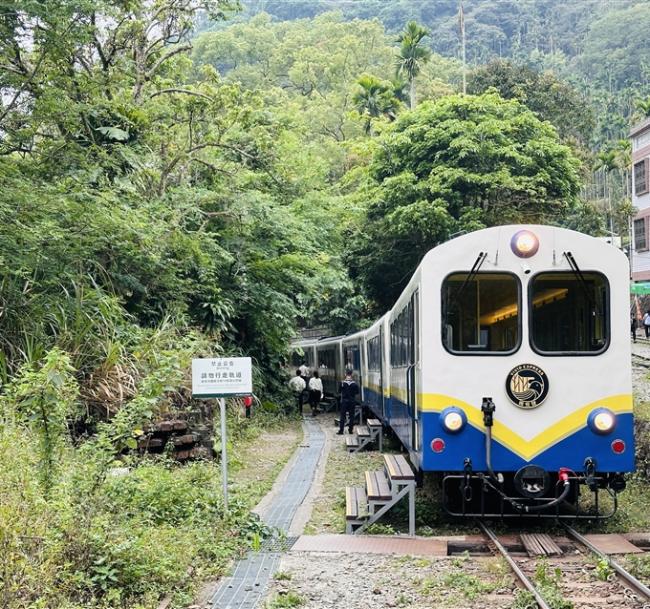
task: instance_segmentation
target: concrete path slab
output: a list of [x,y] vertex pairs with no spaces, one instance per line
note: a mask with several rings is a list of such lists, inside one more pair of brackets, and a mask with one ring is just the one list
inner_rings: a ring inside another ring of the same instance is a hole
[[444,557],[448,554],[447,546],[449,541],[445,538],[430,538],[422,537],[411,538],[394,536],[317,535],[315,536],[301,536],[292,547],[291,552],[330,552],[363,553],[394,555],[429,556]]

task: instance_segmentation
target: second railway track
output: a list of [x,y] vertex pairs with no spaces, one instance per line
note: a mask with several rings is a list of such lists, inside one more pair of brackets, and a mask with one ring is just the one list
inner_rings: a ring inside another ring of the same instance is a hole
[[527,607],[545,609],[599,609],[604,607],[634,609],[650,609],[650,589],[627,571],[617,562],[601,552],[586,539],[571,527],[565,526],[570,543],[560,555],[547,555],[541,560],[510,552],[495,533],[484,523],[479,520],[479,526],[493,547],[506,561],[521,585],[530,595],[531,600]]

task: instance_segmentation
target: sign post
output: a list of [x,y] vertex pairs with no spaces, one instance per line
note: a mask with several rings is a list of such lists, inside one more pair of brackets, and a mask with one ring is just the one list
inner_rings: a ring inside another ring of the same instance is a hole
[[224,398],[219,398],[221,429],[222,461],[222,486],[223,490],[224,512],[228,514],[228,495],[227,478],[228,474],[227,461],[226,420],[226,404]]
[[234,358],[209,358],[192,360],[192,398],[218,398],[220,409],[221,432],[222,476],[224,511],[228,513],[228,493],[227,482],[228,478],[227,455],[226,406],[225,397],[237,397],[248,396],[252,394],[252,367],[251,358],[245,357],[238,357]]

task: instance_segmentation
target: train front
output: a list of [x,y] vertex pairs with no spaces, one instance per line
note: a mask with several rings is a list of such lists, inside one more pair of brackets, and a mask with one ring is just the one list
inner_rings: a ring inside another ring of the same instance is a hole
[[441,473],[445,507],[451,514],[489,516],[526,515],[564,517],[606,517],[616,510],[616,494],[625,488],[623,473],[634,470],[634,453],[629,324],[629,267],[625,255],[604,241],[568,230],[542,226],[504,226],[478,231],[451,241],[429,252],[422,265],[421,359],[419,384],[420,448],[418,458],[422,470]]

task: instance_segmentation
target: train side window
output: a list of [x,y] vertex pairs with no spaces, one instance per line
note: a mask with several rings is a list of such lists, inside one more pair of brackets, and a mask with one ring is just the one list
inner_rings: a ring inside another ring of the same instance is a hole
[[392,323],[390,329],[391,337],[391,367],[395,368],[400,367],[408,366],[410,362],[410,351],[412,341],[410,323],[410,303],[400,313]]
[[380,357],[380,347],[379,336],[375,336],[367,341],[368,365],[368,369],[371,371],[379,371],[381,362]]
[[447,275],[442,285],[442,341],[447,350],[455,354],[513,353],[520,345],[521,328],[520,314],[521,286],[518,278],[514,274],[486,272],[471,275],[466,272],[458,272]]
[[572,272],[561,271],[540,273],[531,279],[529,290],[530,322],[530,337],[532,349],[541,354],[559,354],[572,353],[597,354],[602,352],[607,348],[609,341],[609,288],[607,280],[601,273],[584,271],[578,276]]

